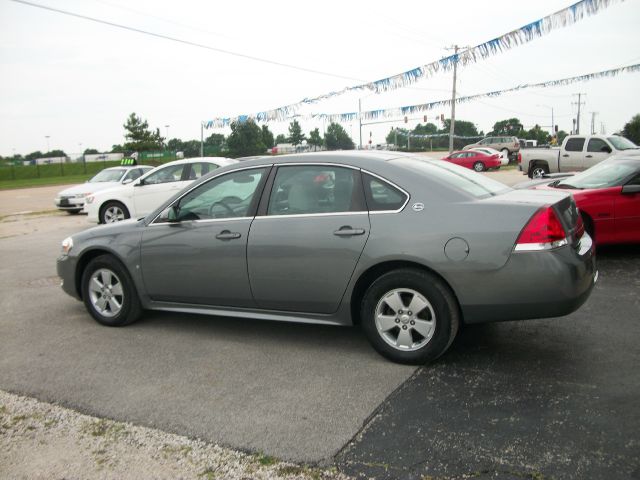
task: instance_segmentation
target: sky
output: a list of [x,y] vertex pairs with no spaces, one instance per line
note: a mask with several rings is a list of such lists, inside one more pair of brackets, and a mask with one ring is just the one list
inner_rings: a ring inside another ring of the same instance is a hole
[[[447,47],[477,45],[571,5],[572,1],[538,0],[534,2],[455,0],[445,2],[397,0],[393,2],[328,0],[321,2],[265,1],[222,2],[199,0],[29,0],[39,4],[223,50],[299,67],[294,69],[201,48],[64,15],[7,0],[0,0],[0,156],[61,149],[70,155],[91,147],[103,152],[124,141],[124,122],[133,111],[168,138],[200,139],[201,121],[264,111],[350,86],[394,75],[448,55]],[[613,3],[596,15],[475,64],[458,69],[458,95],[470,95],[640,63],[640,0]],[[596,132],[614,133],[640,111],[640,73],[628,73],[617,77],[553,88],[530,90],[456,105],[456,119],[474,122],[480,131],[489,132],[496,121],[517,116],[527,129],[537,124],[551,128],[551,108],[559,128],[570,132],[577,109],[577,93],[582,93],[581,133],[589,131],[594,111]],[[337,113],[357,111],[359,99],[363,110],[399,107],[451,98],[452,74],[447,72],[422,80],[411,87],[382,94],[358,92],[315,104],[306,113]],[[382,143],[391,127],[412,127],[423,122],[421,114],[409,121],[362,126],[363,142]],[[288,121],[268,124],[274,134],[287,133]],[[322,122],[302,119],[303,131],[325,127]],[[358,121],[342,125],[359,142]],[[450,117],[450,109],[444,108],[426,114],[429,121],[441,114]],[[229,133],[228,129],[208,129],[203,133]]]

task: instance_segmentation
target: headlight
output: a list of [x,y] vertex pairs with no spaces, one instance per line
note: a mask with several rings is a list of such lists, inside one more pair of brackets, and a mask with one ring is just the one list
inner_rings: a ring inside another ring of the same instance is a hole
[[62,242],[62,253],[66,255],[68,254],[73,247],[73,241],[72,237],[66,237]]
[[81,194],[76,194],[75,197],[78,198],[84,198],[91,194],[89,193],[79,193]]
[[85,197],[85,203],[90,204],[95,200],[95,197],[93,195],[89,195]]

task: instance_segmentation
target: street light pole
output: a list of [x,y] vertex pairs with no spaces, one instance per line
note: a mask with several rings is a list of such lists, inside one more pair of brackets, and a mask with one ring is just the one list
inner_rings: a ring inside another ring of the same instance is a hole
[[358,99],[358,110],[359,130],[359,149],[362,149],[362,131],[361,106],[361,99]]
[[47,154],[50,150],[50,146],[49,143],[50,135],[45,135],[46,140],[47,144]]
[[458,62],[458,58],[457,54],[459,49],[459,45],[454,45],[453,48],[454,52],[453,61],[453,86],[452,90],[451,111],[450,127],[449,138],[449,154],[453,151],[454,136],[455,120],[455,112],[456,90],[457,66]]
[[168,143],[169,137],[169,129],[170,125],[165,125],[166,131],[166,139]]

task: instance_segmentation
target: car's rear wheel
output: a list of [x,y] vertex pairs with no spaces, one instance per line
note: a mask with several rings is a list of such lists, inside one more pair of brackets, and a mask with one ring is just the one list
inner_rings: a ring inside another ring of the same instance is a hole
[[116,201],[109,201],[101,208],[100,213],[100,223],[105,224],[118,222],[130,218],[129,212],[125,205],[120,202]]
[[434,275],[420,270],[402,269],[386,273],[371,284],[364,296],[360,312],[363,329],[374,348],[382,355],[398,363],[413,364],[422,364],[436,359],[447,350],[457,333],[460,321],[457,303],[452,292],[444,282]]
[[83,272],[81,282],[82,295],[86,308],[95,320],[106,326],[124,326],[138,319],[142,311],[139,299],[131,278],[123,265],[111,255],[102,255],[91,260]]
[[474,163],[473,168],[476,172],[481,172],[485,170],[485,167],[483,163],[479,161]]
[[529,176],[531,178],[542,178],[545,174],[549,173],[549,170],[547,166],[542,164],[536,164],[531,168]]

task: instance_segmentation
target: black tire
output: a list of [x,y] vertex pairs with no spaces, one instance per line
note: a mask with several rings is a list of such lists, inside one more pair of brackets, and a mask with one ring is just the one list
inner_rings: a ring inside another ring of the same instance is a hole
[[[93,318],[102,325],[111,326],[122,326],[132,323],[140,317],[142,309],[137,292],[126,269],[117,259],[110,255],[102,255],[91,260],[83,272],[81,282],[81,288],[83,301],[87,309]],[[99,307],[101,299],[105,307],[102,311]],[[112,307],[120,303],[120,309]],[[95,277],[98,277],[97,283],[93,284]],[[101,284],[104,288],[100,289]]]
[[485,166],[483,162],[479,161],[478,161],[473,164],[473,170],[477,172],[481,172],[485,170]]
[[542,163],[534,163],[530,168],[528,174],[529,178],[533,179],[534,178],[541,178],[541,174],[548,174],[549,170],[548,166]]
[[112,223],[130,218],[130,213],[125,205],[118,201],[107,201],[100,209],[99,222],[103,224]]
[[[419,365],[435,360],[447,350],[456,336],[460,323],[460,314],[456,300],[450,288],[438,277],[430,273],[416,269],[401,269],[389,272],[381,276],[369,286],[363,298],[360,311],[361,323],[364,331],[375,350],[386,358],[398,363]],[[418,312],[403,311],[404,315],[399,315],[398,310],[385,314],[383,310],[391,308],[385,299],[399,294],[405,307],[410,307],[413,301],[408,291],[417,292],[430,306]],[[396,334],[399,341],[402,327],[414,343],[408,349],[391,345]],[[380,311],[389,319],[389,324],[395,322],[391,329],[383,333],[377,326],[376,311]],[[433,326],[429,336],[422,336],[414,322],[429,320],[429,316]]]

